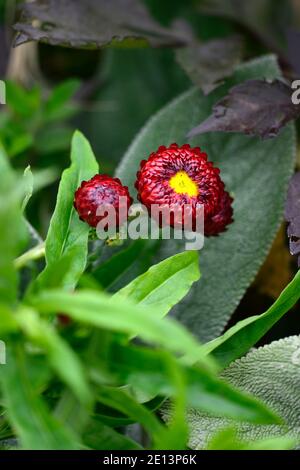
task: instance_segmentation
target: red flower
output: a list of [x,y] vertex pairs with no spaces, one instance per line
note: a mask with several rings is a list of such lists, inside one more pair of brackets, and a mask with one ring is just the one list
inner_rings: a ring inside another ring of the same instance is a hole
[[74,206],[78,213],[81,220],[87,222],[90,226],[95,227],[106,215],[97,215],[97,211],[98,207],[104,207],[107,205],[113,205],[116,212],[116,227],[121,226],[125,221],[127,217],[129,207],[132,203],[132,199],[129,194],[128,188],[122,185],[120,180],[103,174],[98,174],[88,181],[83,181],[81,185],[75,193]]
[[[204,208],[204,232],[206,236],[216,235],[225,230],[227,225],[233,221],[232,217],[233,213],[232,204],[233,200],[225,189],[219,174],[220,170],[214,167],[212,162],[207,161],[207,154],[201,151],[200,147],[192,148],[187,144],[180,147],[174,143],[167,148],[163,145],[155,152],[151,154],[147,161],[143,160],[140,165],[140,170],[137,174],[137,180],[135,184],[140,202],[146,206],[149,212],[153,204],[165,207],[183,206],[185,204],[191,205],[192,215],[192,229],[195,230],[197,209],[201,204]],[[169,225],[176,226],[174,216]],[[160,219],[160,226],[164,221]],[[181,224],[185,223],[181,219]]]

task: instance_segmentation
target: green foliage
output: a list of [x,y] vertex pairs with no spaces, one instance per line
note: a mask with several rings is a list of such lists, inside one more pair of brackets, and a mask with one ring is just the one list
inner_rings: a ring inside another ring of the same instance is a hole
[[[189,251],[176,254],[153,266],[112,295],[101,291],[92,276],[101,281],[117,261],[121,261],[116,277],[123,273],[144,246],[137,244],[107,261],[105,269],[98,267],[90,276],[89,289],[81,288],[74,291],[87,266],[89,228],[79,220],[73,206],[74,192],[83,179],[88,179],[99,170],[89,142],[77,131],[72,140],[71,165],[62,175],[56,206],[50,225],[45,245],[46,266],[39,276],[33,279],[24,301],[16,297],[17,279],[12,298],[1,296],[1,335],[8,345],[7,362],[0,382],[2,391],[5,422],[15,430],[19,446],[32,449],[91,448],[139,448],[139,444],[122,435],[114,428],[131,423],[139,423],[149,435],[152,448],[183,449],[191,439],[186,422],[186,410],[192,408],[194,413],[207,413],[211,420],[220,418],[241,422],[241,426],[283,426],[281,418],[260,400],[243,391],[243,384],[227,382],[226,373],[222,378],[218,378],[218,366],[207,353],[210,345],[203,346],[173,318],[165,317],[171,308],[183,299],[200,276],[197,252]],[[8,211],[14,210],[16,224],[23,227],[24,221],[20,207],[23,199],[23,209],[29,201],[34,188],[30,169],[26,170],[24,183],[19,191],[14,188],[15,177],[3,153],[2,166],[7,173],[5,193],[13,192]],[[7,258],[5,274],[16,279],[16,269],[22,269],[29,261],[33,262],[40,245],[14,259],[20,252],[6,233]],[[273,322],[296,301],[298,276],[277,301],[276,314],[269,314]],[[171,411],[167,424],[160,422],[155,412],[167,398]],[[60,312],[70,317],[71,325],[66,330],[58,328]],[[287,440],[261,444],[290,447],[294,441]],[[132,337],[144,342],[143,346],[133,346]],[[10,213],[3,211],[3,225],[7,223]],[[100,431],[99,440],[92,435],[92,429]],[[110,276],[108,286],[115,278]],[[14,386],[17,379],[19,387]]]
[[1,248],[0,267],[0,294],[1,302],[12,304],[17,297],[18,281],[18,276],[13,266],[14,257],[17,257],[26,239],[26,232],[25,225],[21,217],[21,202],[22,192],[19,190],[18,181],[10,167],[3,149],[0,145],[0,170],[2,181],[0,188],[0,224],[1,228],[0,237]]
[[[264,347],[254,350],[241,359],[234,362],[222,373],[222,377],[234,385],[254,395],[270,405],[284,420],[286,425],[258,426],[242,423],[237,428],[237,437],[250,445],[255,444],[256,439],[268,440],[272,437],[282,437],[286,440],[290,436],[298,447],[300,439],[298,394],[294,392],[299,389],[299,352],[300,340],[298,336],[293,336],[274,342]],[[203,448],[214,433],[233,423],[220,417],[215,419],[192,409],[187,416],[191,427],[191,444],[193,448]],[[278,448],[284,444],[278,441]]]
[[76,132],[73,138],[71,153],[71,166],[63,173],[58,193],[56,207],[50,225],[46,241],[46,267],[37,282],[39,288],[43,283],[45,278],[49,283],[49,272],[55,275],[55,271],[60,270],[61,282],[57,285],[61,285],[67,288],[71,288],[75,286],[86,265],[87,255],[87,246],[89,231],[89,227],[79,220],[73,205],[75,191],[83,180],[89,179],[98,172],[98,165],[92,151],[91,147],[82,134]]
[[[221,170],[222,177],[234,198],[234,222],[221,237],[207,239],[201,258],[202,274],[200,282],[194,285],[188,297],[175,310],[175,316],[203,341],[213,339],[221,333],[245,291],[252,281],[268,251],[282,219],[283,205],[289,178],[293,170],[295,155],[295,138],[293,128],[287,127],[277,138],[262,141],[258,138],[226,133],[210,133],[192,139],[191,143],[202,148]],[[259,78],[275,78],[280,74],[274,56],[260,58],[237,68],[233,76],[215,91],[205,97],[196,89],[192,89],[172,102],[149,121],[134,141],[122,161],[117,171],[117,176],[131,188],[133,194],[137,168],[141,159],[145,158],[161,145],[167,145],[173,142],[180,144],[186,143],[186,135],[192,127],[205,119],[211,112],[212,105],[234,85],[248,79]],[[160,249],[159,260],[184,249],[180,244],[167,242]]]
[[273,305],[264,313],[260,315],[250,317],[239,322],[227,331],[221,336],[206,344],[207,352],[212,353],[222,367],[228,366],[231,362],[240,357],[259,341],[271,328],[278,320],[292,308],[299,299],[300,295],[300,272],[298,272],[292,281],[281,294]]
[[296,440],[290,437],[275,437],[267,439],[262,439],[254,441],[250,443],[242,440],[237,437],[237,431],[233,428],[229,427],[216,433],[208,444],[207,450],[289,450],[294,448],[297,442]]
[[140,304],[148,306],[154,306],[158,311],[159,316],[163,316],[186,295],[194,282],[198,281],[200,277],[198,261],[198,253],[194,251],[189,251],[180,253],[153,266],[149,270],[121,289],[115,294],[115,298],[128,298]]
[[40,87],[36,86],[31,89],[25,89],[19,85],[12,81],[6,81],[6,96],[7,106],[1,116],[0,123],[0,140],[10,158],[16,157],[20,158],[26,155],[28,163],[28,154],[32,156],[37,151],[43,155],[58,153],[58,154],[69,149],[71,128],[63,121],[72,117],[78,112],[78,106],[74,104],[70,101],[79,87],[80,83],[76,80],[69,80],[58,86],[46,97],[42,96],[42,91]]
[[[225,233],[207,240],[200,255],[195,251],[184,251],[181,242],[139,239],[114,248],[108,243],[93,240],[88,226],[80,220],[73,204],[75,190],[99,171],[99,165],[88,140],[68,122],[81,109],[73,100],[79,89],[80,81],[73,79],[60,83],[50,93],[38,85],[27,90],[11,81],[7,81],[7,105],[0,114],[0,369],[0,448],[4,447],[7,439],[13,438],[17,449],[80,449],[135,450],[145,447],[153,449],[288,449],[299,447],[300,437],[298,404],[300,341],[298,336],[274,342],[262,348],[250,350],[296,303],[300,298],[299,272],[265,313],[241,320],[219,336],[265,258],[281,221],[288,182],[295,160],[295,134],[292,125],[286,126],[276,138],[264,141],[243,135],[225,133],[210,133],[193,139],[190,143],[201,147],[221,170],[226,186],[234,198],[234,222]],[[139,126],[185,86],[187,79],[176,63],[170,50],[106,51],[100,54],[100,81],[96,90],[97,102],[82,119],[97,151],[101,154],[101,171],[111,170]],[[161,145],[186,143],[188,132],[211,114],[212,108],[234,86],[247,80],[282,78],[274,55],[264,56],[233,69],[237,51],[234,40],[229,66],[211,60],[213,50],[217,55],[233,41],[213,38],[211,43],[183,49],[178,53],[195,81],[205,88],[226,76],[226,82],[205,97],[197,88],[184,93],[152,117],[135,139],[120,163],[117,174],[135,195],[133,187],[140,161]],[[61,29],[66,41],[79,46],[116,45],[118,34],[125,48],[135,45],[172,45],[196,40],[189,28],[170,24],[179,12],[191,13],[194,2],[177,2],[171,14],[165,6],[156,11],[155,2],[147,1],[149,12],[134,0],[135,15],[125,8],[108,19],[97,10],[98,19],[108,25],[107,31],[90,28],[96,2],[91,0],[83,23],[79,1],[73,23],[68,29],[70,2],[65,2],[62,18],[58,18],[55,0],[48,12],[57,27],[41,32],[38,24],[22,25],[35,38],[41,33],[50,42],[57,41],[56,34]],[[56,178],[56,167],[62,168],[71,141],[71,164],[62,174],[55,203],[56,188],[35,195]],[[205,31],[200,36],[212,37],[206,22],[232,33],[235,25],[198,15]],[[133,424],[143,429],[146,443],[128,436],[126,427]],[[249,10],[248,28],[261,35],[262,21],[254,29],[253,16],[258,7],[257,1]],[[219,1],[205,0],[206,11],[219,7]],[[200,52],[200,62],[194,68],[192,51]],[[228,16],[243,24],[243,20],[231,9]],[[295,117],[286,86],[286,98],[291,116]],[[273,98],[277,103],[272,112],[282,106],[276,92]],[[202,66],[207,66],[210,73],[199,75]],[[273,38],[270,30],[261,39]],[[19,171],[12,170],[10,160]],[[107,13],[116,11],[110,5]]]
[[8,353],[6,366],[1,371],[0,382],[4,400],[6,413],[10,422],[14,427],[21,442],[20,443],[24,449],[75,449],[77,446],[75,436],[60,423],[50,413],[31,381],[28,372],[28,364],[24,348],[21,343],[17,345],[11,345]]

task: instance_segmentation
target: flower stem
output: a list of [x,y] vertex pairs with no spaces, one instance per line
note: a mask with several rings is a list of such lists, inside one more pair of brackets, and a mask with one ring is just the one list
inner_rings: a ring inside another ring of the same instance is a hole
[[19,257],[15,259],[14,264],[14,265],[16,269],[20,269],[27,265],[29,263],[28,262],[39,259],[45,256],[45,244],[44,242],[40,244],[29,250],[23,254]]

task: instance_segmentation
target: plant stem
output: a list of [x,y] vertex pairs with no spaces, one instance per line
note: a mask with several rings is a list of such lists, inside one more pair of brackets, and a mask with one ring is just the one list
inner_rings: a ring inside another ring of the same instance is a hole
[[28,264],[29,261],[36,260],[41,258],[45,256],[45,244],[44,242],[40,244],[29,250],[23,254],[19,257],[15,259],[14,264],[14,265],[16,269],[20,269]]

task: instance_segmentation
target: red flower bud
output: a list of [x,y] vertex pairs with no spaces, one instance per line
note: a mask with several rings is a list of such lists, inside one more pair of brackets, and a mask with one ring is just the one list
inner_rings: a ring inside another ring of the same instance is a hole
[[98,174],[88,181],[83,181],[81,185],[75,193],[74,206],[78,213],[81,220],[85,221],[92,227],[96,227],[99,222],[106,216],[104,215],[97,215],[97,209],[102,206],[112,205],[116,212],[116,227],[121,226],[125,221],[127,217],[129,208],[132,202],[132,199],[129,194],[128,188],[122,185],[120,180],[103,174]]

